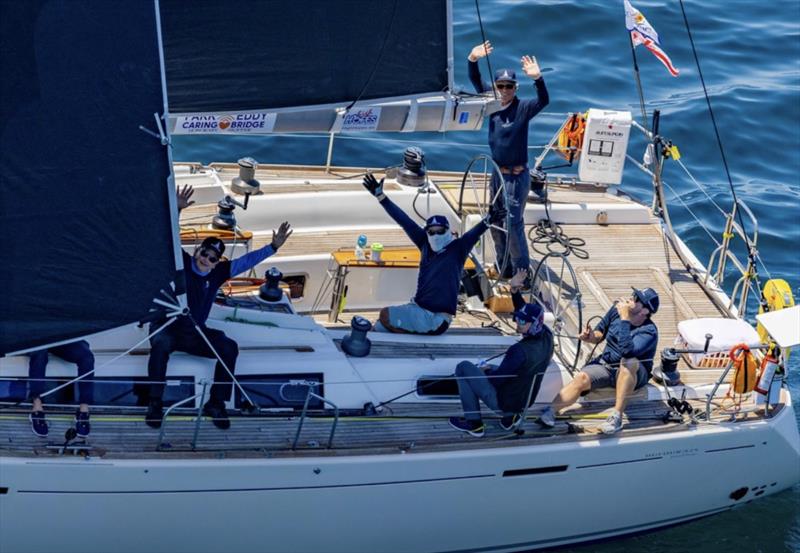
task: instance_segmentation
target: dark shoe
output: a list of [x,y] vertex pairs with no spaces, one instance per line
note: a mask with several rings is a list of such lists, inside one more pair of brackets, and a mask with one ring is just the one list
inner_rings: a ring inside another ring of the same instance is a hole
[[78,437],[83,438],[89,437],[90,429],[90,416],[89,412],[84,412],[77,410],[75,417],[75,427]]
[[203,414],[212,419],[213,425],[222,430],[226,430],[230,428],[230,421],[226,409],[224,405],[208,403],[203,407]]
[[515,430],[520,426],[521,420],[521,416],[518,414],[513,414],[515,415],[506,416],[502,418],[500,422],[500,426],[503,430],[507,431],[511,431]]
[[29,418],[31,425],[32,430],[35,435],[39,437],[48,437],[49,428],[43,411],[37,411],[30,413]]
[[148,410],[145,417],[145,423],[152,428],[157,429],[161,427],[163,418],[163,405],[161,400],[151,400],[148,407]]
[[541,426],[550,429],[554,428],[556,424],[556,418],[555,413],[551,406],[547,406],[542,412],[536,422]]
[[460,431],[465,432],[474,437],[482,437],[485,432],[485,425],[481,420],[473,421],[460,417],[449,417],[449,424],[454,428]]

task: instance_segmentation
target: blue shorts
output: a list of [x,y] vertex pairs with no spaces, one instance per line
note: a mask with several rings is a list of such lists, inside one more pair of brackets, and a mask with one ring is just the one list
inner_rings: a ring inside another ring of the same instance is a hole
[[389,319],[389,323],[392,327],[413,333],[424,334],[431,333],[439,329],[445,323],[449,324],[453,317],[448,314],[438,313],[434,313],[418,306],[415,302],[411,302],[403,305],[393,306],[388,306]]

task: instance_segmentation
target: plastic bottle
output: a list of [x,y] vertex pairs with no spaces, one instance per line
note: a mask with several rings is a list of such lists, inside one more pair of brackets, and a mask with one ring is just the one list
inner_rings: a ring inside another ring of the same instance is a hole
[[365,234],[361,234],[357,239],[355,247],[355,256],[357,260],[366,260],[365,250],[364,249],[367,244],[367,237]]

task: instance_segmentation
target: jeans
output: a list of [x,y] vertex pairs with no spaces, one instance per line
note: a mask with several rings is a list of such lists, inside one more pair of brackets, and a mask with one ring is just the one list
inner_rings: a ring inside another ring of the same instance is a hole
[[[87,342],[82,340],[72,343],[34,352],[29,355],[29,376],[30,380],[29,395],[32,400],[44,393],[46,386],[45,377],[48,360],[48,352],[65,361],[76,364],[79,376],[86,374],[94,369],[94,357]],[[93,383],[87,380],[91,377],[77,381],[78,391],[78,398],[80,403],[93,404]]]
[[[508,233],[492,228],[491,232],[494,243],[498,268],[500,269],[506,254],[506,247],[510,248],[510,264],[514,271],[521,268],[528,269],[530,265],[528,242],[525,233],[524,212],[530,190],[530,178],[527,165],[524,170],[517,175],[508,174],[502,175],[505,182],[505,191],[508,198],[508,206],[510,225]],[[492,196],[500,188],[500,176],[493,171],[491,183]],[[502,206],[500,198],[498,198],[498,205]],[[513,273],[506,276],[513,276]]]
[[482,370],[473,363],[463,360],[456,368],[455,374],[457,378],[459,393],[466,420],[477,421],[481,420],[479,399],[483,401],[485,405],[498,414],[503,414],[499,406],[495,387],[491,383]]
[[[164,391],[167,366],[170,354],[175,351],[179,351],[206,358],[217,359],[204,340],[193,327],[183,328],[179,327],[165,329],[151,338],[151,350],[148,362],[148,378],[155,383],[150,384],[149,396],[151,400],[161,400]],[[203,328],[203,332],[230,371],[234,373],[236,360],[238,356],[238,346],[236,342],[228,337],[221,331],[215,329]],[[215,384],[211,388],[209,403],[219,405],[223,404],[230,398],[232,390],[232,379],[223,365],[218,360],[215,367],[214,380]]]

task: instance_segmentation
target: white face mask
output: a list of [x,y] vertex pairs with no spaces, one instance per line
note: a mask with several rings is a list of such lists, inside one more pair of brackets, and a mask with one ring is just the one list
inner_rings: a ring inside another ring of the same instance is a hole
[[451,242],[453,238],[452,234],[448,230],[444,234],[428,235],[428,239],[430,247],[434,252],[438,252],[447,246]]

